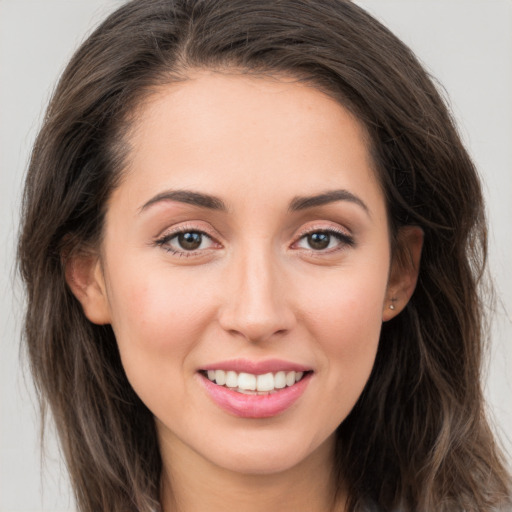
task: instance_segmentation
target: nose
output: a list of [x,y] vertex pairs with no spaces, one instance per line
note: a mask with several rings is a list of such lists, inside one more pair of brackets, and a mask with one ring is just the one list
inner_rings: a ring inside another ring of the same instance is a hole
[[282,268],[272,255],[270,250],[259,250],[249,251],[237,258],[229,270],[228,282],[226,287],[227,295],[219,313],[219,321],[223,329],[233,335],[238,336],[252,342],[263,342],[279,335],[284,335],[292,329],[296,319],[290,299],[290,288]]

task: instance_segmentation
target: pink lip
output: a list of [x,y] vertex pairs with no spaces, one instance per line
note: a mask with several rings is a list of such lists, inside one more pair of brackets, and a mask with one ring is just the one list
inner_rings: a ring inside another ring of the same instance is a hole
[[229,360],[217,362],[200,368],[202,370],[215,370],[234,371],[238,373],[244,372],[258,375],[272,372],[273,373],[280,371],[290,371],[305,372],[311,370],[313,368],[283,360],[275,359],[270,359],[259,361],[254,361],[246,359],[235,359],[233,360]]
[[[223,386],[215,384],[202,374],[198,373],[201,382],[210,398],[219,406],[229,413],[242,418],[267,418],[275,416],[283,412],[287,409],[299,399],[305,391],[311,379],[312,373],[306,374],[300,381],[293,385],[282,389],[270,394],[264,395],[250,395],[239,393]],[[224,369],[217,366],[216,369]]]

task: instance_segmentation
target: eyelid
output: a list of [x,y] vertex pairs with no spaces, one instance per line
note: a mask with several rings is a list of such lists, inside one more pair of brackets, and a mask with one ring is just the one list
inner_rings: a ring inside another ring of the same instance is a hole
[[[161,247],[171,252],[182,255],[191,256],[206,252],[213,248],[221,248],[222,244],[218,240],[219,237],[211,233],[212,229],[205,228],[201,225],[203,222],[198,223],[187,221],[168,228],[163,231],[153,239],[152,243]],[[352,246],[356,244],[351,230],[329,222],[324,223],[320,222],[315,222],[301,227],[295,236],[290,248],[310,252],[319,255],[335,252],[347,246]],[[182,233],[195,232],[211,240],[214,246],[202,249],[190,250],[191,251],[175,249],[165,245],[171,240]],[[339,246],[332,248],[323,250],[319,250],[294,247],[303,239],[307,236],[319,232],[327,233],[335,237],[339,240]]]
[[223,245],[218,241],[218,237],[214,236],[210,231],[212,231],[193,223],[193,222],[188,221],[164,230],[153,239],[153,244],[161,247],[169,252],[185,256],[192,256],[203,253],[213,248],[212,247],[187,251],[174,249],[165,245],[172,239],[183,233],[192,232],[199,233],[212,241],[214,245],[220,247]]
[[353,238],[353,234],[351,230],[342,227],[338,224],[334,224],[330,222],[320,223],[322,222],[317,222],[303,225],[295,236],[295,241],[309,234],[316,232],[332,232],[348,238]]
[[355,242],[354,237],[351,231],[338,225],[334,225],[331,223],[324,224],[320,223],[315,223],[301,227],[294,239],[292,247],[299,243],[302,239],[311,234],[321,232],[333,235],[339,240],[341,247],[338,247],[324,250],[306,249],[301,249],[318,255],[320,255],[335,252],[347,246],[354,246]]
[[212,233],[213,229],[204,226],[205,222],[200,222],[196,223],[192,221],[186,221],[164,229],[159,234],[154,237],[154,241],[167,237],[177,235],[181,233],[192,232],[196,232],[201,233],[205,235],[214,240],[219,238]]

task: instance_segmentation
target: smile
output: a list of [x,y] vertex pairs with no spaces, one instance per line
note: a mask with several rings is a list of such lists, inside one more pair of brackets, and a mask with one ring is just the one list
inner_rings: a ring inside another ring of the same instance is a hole
[[275,393],[279,390],[292,386],[301,380],[306,373],[302,371],[279,371],[274,373],[270,372],[258,375],[244,372],[237,373],[231,370],[226,371],[218,369],[204,371],[204,375],[211,381],[219,386],[223,386],[239,393],[251,395],[265,395]]
[[261,362],[253,362],[245,360],[237,360],[217,364],[200,369],[197,373],[204,390],[211,400],[224,411],[239,418],[255,419],[270,418],[283,413],[299,400],[306,390],[314,374],[312,370],[306,367],[276,360]]

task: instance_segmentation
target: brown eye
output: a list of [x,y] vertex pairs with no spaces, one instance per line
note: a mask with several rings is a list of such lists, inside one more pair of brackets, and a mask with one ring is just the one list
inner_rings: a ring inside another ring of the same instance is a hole
[[331,236],[329,233],[321,232],[315,232],[307,235],[307,242],[310,248],[316,250],[322,250],[328,248],[331,240]]
[[161,247],[168,252],[174,255],[192,257],[198,256],[204,253],[210,249],[222,247],[215,240],[206,233],[200,230],[188,230],[184,229],[183,231],[178,231],[170,234],[166,234],[159,239],[155,241],[155,245]]
[[296,248],[312,251],[329,253],[346,247],[351,247],[355,245],[354,239],[350,235],[334,230],[327,229],[325,230],[320,230],[312,231],[304,235],[294,244]]
[[185,232],[177,235],[177,241],[181,249],[188,251],[192,251],[198,249],[201,245],[203,237],[200,232]]

